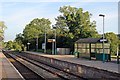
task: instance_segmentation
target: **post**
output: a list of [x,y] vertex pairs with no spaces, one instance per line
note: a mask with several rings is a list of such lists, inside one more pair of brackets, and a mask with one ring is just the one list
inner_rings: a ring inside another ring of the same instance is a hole
[[104,47],[104,19],[105,15],[102,14],[98,15],[103,17],[103,64],[105,62],[105,58]]
[[56,49],[57,51],[56,44],[56,28],[55,31],[55,56],[56,54]]
[[45,40],[44,40],[45,42],[45,46],[44,53],[46,53],[46,27],[45,29]]
[[104,47],[104,15],[103,17],[103,62],[105,62],[105,58]]
[[36,42],[36,52],[38,49],[38,37],[37,35]]
[[28,47],[28,51],[29,51],[29,47],[30,43],[29,42],[27,43]]
[[54,42],[52,42],[52,54],[54,54]]
[[55,56],[57,54],[57,50],[56,43],[57,39],[56,41],[56,30],[57,26],[56,28],[53,24],[52,26],[54,30],[55,28]]
[[29,44],[28,46],[28,52],[29,50]]
[[119,64],[119,55],[118,46],[117,49],[117,64]]

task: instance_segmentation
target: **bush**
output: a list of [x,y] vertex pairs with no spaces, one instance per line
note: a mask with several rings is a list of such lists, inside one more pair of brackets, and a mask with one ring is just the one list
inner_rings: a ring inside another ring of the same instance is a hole
[[46,52],[48,54],[52,54],[52,50],[51,49],[47,49]]
[[37,52],[42,52],[43,54],[44,50],[42,49],[38,49]]

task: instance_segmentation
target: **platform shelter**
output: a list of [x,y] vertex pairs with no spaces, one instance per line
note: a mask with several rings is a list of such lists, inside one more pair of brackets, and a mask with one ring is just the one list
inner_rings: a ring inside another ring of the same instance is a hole
[[[75,52],[79,52],[79,57],[85,57],[83,58],[93,59],[91,58],[99,60],[103,60],[102,57],[103,59],[102,55],[103,57],[103,39],[101,38],[84,38],[77,40],[75,43]],[[104,49],[105,59],[107,60],[111,60],[110,55],[111,57],[110,48],[110,43],[108,43],[107,39],[104,39]]]

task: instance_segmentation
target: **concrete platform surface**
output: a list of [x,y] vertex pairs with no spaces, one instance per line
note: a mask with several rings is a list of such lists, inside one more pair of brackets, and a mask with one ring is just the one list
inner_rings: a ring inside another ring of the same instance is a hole
[[2,52],[0,52],[0,80],[3,79],[7,79],[7,80],[16,78],[16,79],[20,80],[24,80],[24,79],[20,73],[18,71],[10,62]]
[[101,61],[94,60],[90,60],[82,58],[77,58],[73,56],[75,55],[52,55],[44,54],[36,52],[31,52],[27,51],[25,52],[36,54],[38,54],[42,56],[54,58],[65,61],[78,64],[84,65],[97,68],[100,69],[106,70],[111,72],[120,73],[120,64],[115,63],[111,62],[104,62],[104,63]]

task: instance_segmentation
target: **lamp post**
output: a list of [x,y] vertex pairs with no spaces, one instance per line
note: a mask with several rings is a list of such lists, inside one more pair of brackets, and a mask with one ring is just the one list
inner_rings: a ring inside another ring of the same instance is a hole
[[36,42],[36,51],[38,51],[38,37],[37,35]]
[[105,62],[105,58],[104,47],[104,19],[105,15],[101,14],[98,15],[102,17],[103,17],[103,64]]
[[57,51],[56,44],[56,28],[53,24],[52,26],[54,30],[55,28],[55,56],[56,54],[56,49]]
[[119,64],[119,48],[118,50],[119,46],[118,48],[119,45],[117,45],[117,64]]
[[56,43],[56,28],[55,30],[55,56],[57,54],[57,50]]
[[[36,51],[38,51],[38,34],[35,34],[36,38]],[[36,26],[38,24],[35,23],[32,25]]]
[[27,46],[28,44],[28,49],[29,51],[29,47],[30,43],[28,41]]
[[44,31],[45,37],[44,41],[45,45],[44,53],[46,53],[46,28],[44,28],[45,30],[44,29],[45,33]]

